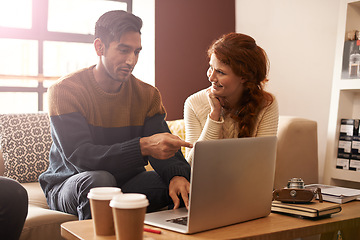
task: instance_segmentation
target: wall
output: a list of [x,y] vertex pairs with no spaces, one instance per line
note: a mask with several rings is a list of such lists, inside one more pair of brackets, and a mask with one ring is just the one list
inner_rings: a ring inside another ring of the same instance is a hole
[[206,51],[209,45],[222,34],[235,31],[235,0],[155,0],[155,86],[160,90],[167,113],[167,120],[183,118],[183,106],[186,99],[189,95],[209,86],[206,74],[208,66],[208,61]]
[[143,26],[141,30],[142,51],[141,51],[138,62],[135,67],[133,73],[136,77],[143,81],[152,85],[155,85],[155,0],[133,0],[133,13],[138,16],[143,20]]
[[236,0],[236,31],[248,34],[254,37],[259,45],[267,51],[271,64],[269,77],[270,81],[267,89],[275,94],[278,100],[281,115],[293,115],[311,119],[317,121],[318,125],[319,176],[322,181],[324,167],[331,89],[335,51],[338,12],[340,0],[251,0]]

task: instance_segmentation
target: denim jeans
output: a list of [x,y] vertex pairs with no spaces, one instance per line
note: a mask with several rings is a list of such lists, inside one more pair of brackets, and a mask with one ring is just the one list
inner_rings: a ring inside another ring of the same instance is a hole
[[157,173],[153,171],[144,171],[134,177],[121,186],[117,186],[116,178],[108,172],[104,171],[87,171],[75,175],[67,179],[67,180],[55,187],[49,192],[47,197],[49,205],[51,209],[73,214],[78,216],[79,220],[87,219],[91,219],[90,203],[87,195],[91,188],[98,187],[120,187],[123,193],[141,193],[146,195],[149,201],[149,205],[146,211],[151,212],[162,208],[171,205],[172,201],[168,194],[168,186],[165,184]]

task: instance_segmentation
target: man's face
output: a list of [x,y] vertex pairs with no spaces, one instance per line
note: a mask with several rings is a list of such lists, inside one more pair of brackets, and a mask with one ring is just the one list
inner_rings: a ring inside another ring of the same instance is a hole
[[141,38],[140,33],[131,31],[123,34],[118,42],[116,41],[111,42],[109,46],[105,51],[103,55],[101,60],[105,68],[106,73],[111,79],[119,82],[123,82],[128,80],[138,60],[139,54],[142,48],[141,45]]

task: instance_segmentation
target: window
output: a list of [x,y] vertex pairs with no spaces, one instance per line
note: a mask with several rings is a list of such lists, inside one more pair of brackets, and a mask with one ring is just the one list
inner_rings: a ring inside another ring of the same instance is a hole
[[48,87],[61,76],[83,67],[87,67],[96,63],[97,59],[93,46],[94,25],[99,16],[110,10],[118,9],[132,11],[132,0],[14,0],[3,2],[0,11],[0,50],[2,54],[0,61],[0,105],[0,113],[33,112],[47,110],[46,93]]

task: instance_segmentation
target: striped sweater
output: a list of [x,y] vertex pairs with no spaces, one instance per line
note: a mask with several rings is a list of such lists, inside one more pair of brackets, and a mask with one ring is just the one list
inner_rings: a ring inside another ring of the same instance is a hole
[[132,75],[128,81],[123,83],[119,92],[115,93],[106,93],[99,86],[94,77],[92,67],[81,70],[62,78],[56,83],[50,87],[48,92],[51,133],[53,141],[50,151],[49,162],[49,168],[38,178],[45,194],[55,185],[61,183],[69,177],[81,172],[96,170],[104,170],[113,174],[120,186],[137,174],[145,170],[144,166],[150,162],[153,167],[168,185],[173,176],[183,176],[189,180],[190,176],[190,167],[179,150],[174,157],[167,160],[160,160],[149,157],[142,157],[140,147],[140,138],[162,132],[170,132],[165,120],[165,111],[159,91],[154,87],[139,80]]
[[[208,117],[211,110],[207,96],[206,89],[204,89],[188,97],[184,106],[184,113],[186,140],[191,143],[195,143],[197,141],[225,138],[232,138],[237,137],[238,130],[237,124],[231,117],[224,118],[222,117],[220,121],[215,121]],[[259,113],[256,125],[252,135],[254,137],[259,136],[273,136],[277,134],[279,112],[278,114],[278,104],[275,97],[273,96],[274,100],[272,104],[266,107]],[[193,149],[186,149],[186,158],[191,164],[193,157]]]

